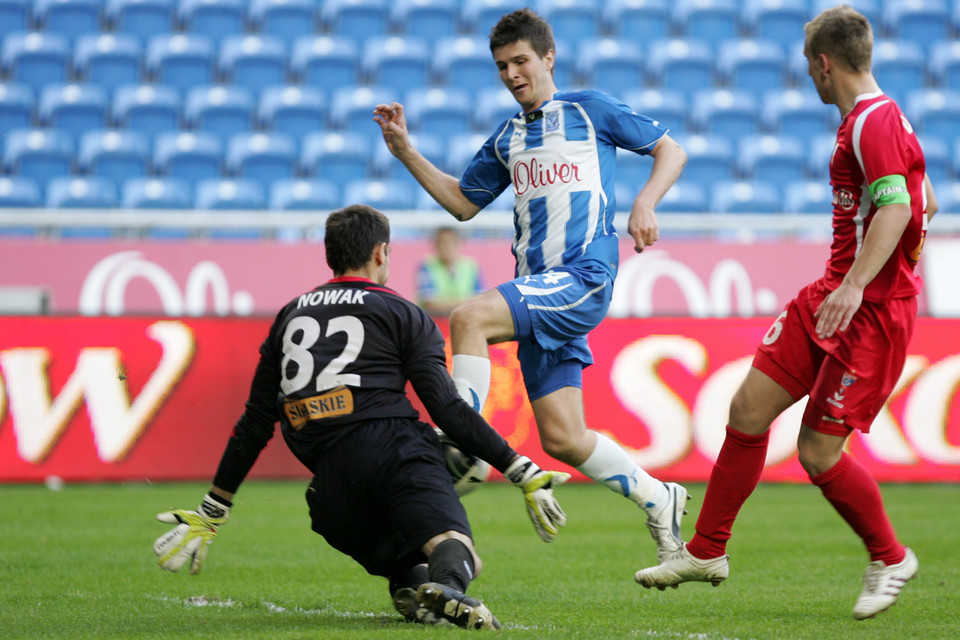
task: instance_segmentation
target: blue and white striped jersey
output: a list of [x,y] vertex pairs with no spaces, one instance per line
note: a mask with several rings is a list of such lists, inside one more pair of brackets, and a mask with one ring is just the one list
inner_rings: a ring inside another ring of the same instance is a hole
[[629,107],[611,96],[594,90],[557,93],[537,111],[526,114],[521,113],[505,121],[476,154],[460,180],[460,187],[465,196],[480,207],[488,205],[511,184],[515,192],[513,252],[517,261],[516,276],[540,273],[584,259],[596,260],[615,277],[618,264],[618,244],[614,224],[615,203],[614,199],[616,147],[647,155],[668,129],[646,116],[635,114]]

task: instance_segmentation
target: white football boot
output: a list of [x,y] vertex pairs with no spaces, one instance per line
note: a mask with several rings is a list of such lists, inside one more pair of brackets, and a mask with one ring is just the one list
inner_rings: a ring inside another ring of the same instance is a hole
[[667,586],[676,588],[680,583],[694,581],[709,582],[716,587],[729,576],[729,564],[727,555],[705,560],[697,559],[686,549],[686,545],[682,544],[677,551],[662,559],[659,565],[637,571],[635,575],[635,581],[645,588],[656,587],[663,591]]
[[868,565],[863,579],[864,587],[853,609],[853,618],[860,620],[871,618],[889,609],[897,600],[902,587],[917,574],[919,565],[916,556],[910,548],[906,548],[904,558],[900,563],[888,566],[881,561],[874,561]]
[[668,498],[666,502],[647,512],[648,516],[646,524],[653,538],[657,544],[657,551],[658,561],[662,563],[667,558],[679,550],[682,546],[681,529],[681,523],[683,516],[687,513],[686,506],[689,496],[684,486],[674,483],[663,483],[668,493]]

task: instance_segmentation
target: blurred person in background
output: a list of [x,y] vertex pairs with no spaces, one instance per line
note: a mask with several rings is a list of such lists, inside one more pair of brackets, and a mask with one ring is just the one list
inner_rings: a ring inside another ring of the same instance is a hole
[[458,231],[450,227],[441,227],[436,232],[434,238],[435,254],[427,258],[420,264],[417,277],[417,303],[432,316],[448,316],[455,307],[482,292],[483,288],[479,267],[476,260],[461,253],[462,239]]

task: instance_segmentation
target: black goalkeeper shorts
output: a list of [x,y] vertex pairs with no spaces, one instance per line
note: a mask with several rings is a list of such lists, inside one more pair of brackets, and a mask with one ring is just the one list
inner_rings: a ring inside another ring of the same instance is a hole
[[323,454],[306,494],[313,530],[323,536],[331,546],[355,559],[372,575],[391,577],[427,560],[420,547],[433,537],[446,531],[454,530],[472,537],[466,512],[456,493],[440,453],[437,436],[428,424],[406,419],[387,419],[367,423],[350,429],[333,449]]

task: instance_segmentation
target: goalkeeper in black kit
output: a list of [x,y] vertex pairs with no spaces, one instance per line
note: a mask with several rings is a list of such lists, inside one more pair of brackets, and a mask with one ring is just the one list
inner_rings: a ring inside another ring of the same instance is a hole
[[272,435],[277,421],[288,447],[314,475],[306,493],[313,528],[333,547],[357,560],[369,574],[387,577],[395,608],[410,621],[430,623],[450,622],[465,628],[499,628],[499,622],[479,599],[463,594],[482,566],[472,541],[470,525],[443,460],[436,431],[421,420],[404,393],[408,379],[435,423],[465,452],[485,460],[522,489],[530,517],[542,540],[550,542],[566,520],[551,487],[569,478],[566,473],[543,470],[513,450],[482,417],[461,399],[446,368],[443,337],[433,320],[418,307],[384,286],[389,273],[390,229],[386,216],[369,206],[355,205],[331,213],[326,220],[325,255],[335,278],[291,301],[277,316],[263,345],[246,406],[228,441],[210,489],[196,511],[178,510],[159,514],[157,519],[176,526],[153,544],[161,567],[175,572],[189,561],[191,574],[199,572],[212,540],[229,517],[233,496]]

